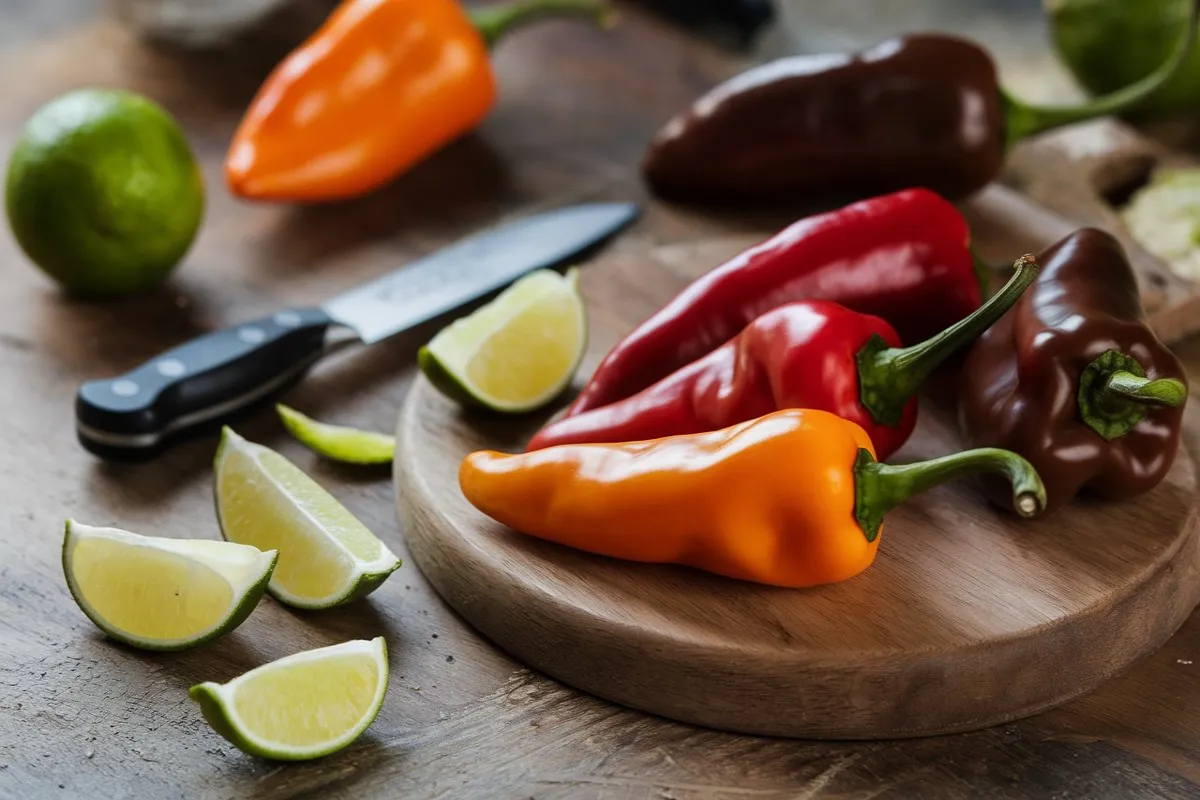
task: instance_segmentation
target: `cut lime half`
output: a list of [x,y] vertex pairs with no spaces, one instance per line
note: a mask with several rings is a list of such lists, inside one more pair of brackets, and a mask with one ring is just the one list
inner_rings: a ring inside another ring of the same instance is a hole
[[587,338],[585,309],[578,290],[578,270],[572,269],[564,276],[550,270],[539,270],[523,277],[489,303],[444,329],[418,354],[421,370],[439,390],[461,403],[507,413],[524,413],[547,405],[569,385],[585,350]]
[[395,450],[395,437],[379,433],[319,422],[283,404],[278,404],[276,408],[283,424],[295,438],[315,453],[331,460],[358,465],[378,465],[392,463]]
[[370,640],[357,640],[292,655],[256,668],[224,684],[206,682],[193,686],[188,692],[214,730],[246,753],[260,757],[279,760],[307,760],[337,752],[358,738],[373,722],[382,706],[388,683],[388,661],[383,637]]
[[115,528],[90,527],[68,519],[62,547],[62,561],[67,584],[74,599],[91,621],[112,638],[142,649],[171,650],[187,648],[228,633],[244,621],[261,599],[276,563],[278,553],[240,544],[209,540],[182,540],[144,536]]
[[267,589],[279,601],[298,608],[313,609],[327,608],[362,597],[379,587],[402,563],[383,543],[333,497],[283,456],[261,445],[248,441],[225,427],[215,461],[215,492],[218,517],[222,533],[227,540],[279,551],[279,560]]

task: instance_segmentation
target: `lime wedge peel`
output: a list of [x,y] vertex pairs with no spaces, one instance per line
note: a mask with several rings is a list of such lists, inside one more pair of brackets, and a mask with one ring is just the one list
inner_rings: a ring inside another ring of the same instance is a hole
[[356,640],[285,657],[252,670],[224,684],[206,682],[190,687],[189,697],[200,705],[203,715],[216,732],[248,754],[268,759],[293,761],[313,759],[336,752],[353,742],[372,724],[382,707],[389,679],[386,645],[382,636],[371,640]]
[[392,463],[395,451],[395,437],[379,433],[354,428],[323,423],[313,419],[283,404],[277,404],[276,409],[285,428],[299,441],[318,455],[339,462],[360,465],[379,465]]
[[583,356],[587,342],[586,312],[578,288],[578,269],[570,269],[565,276],[551,270],[538,270],[523,277],[486,305],[447,326],[419,351],[418,361],[423,373],[440,391],[461,404],[506,413],[524,413],[546,406],[568,387]]
[[248,441],[225,427],[215,461],[215,497],[220,530],[226,540],[279,551],[279,560],[266,591],[282,603],[301,609],[324,609],[359,599],[379,587],[403,562],[331,495],[283,456],[264,446]]
[[68,519],[62,546],[62,562],[67,585],[76,603],[89,619],[109,637],[141,649],[178,650],[198,645],[232,631],[246,619],[260,601],[277,562],[278,553],[229,542],[206,540],[183,540],[145,536],[114,528],[91,527]]

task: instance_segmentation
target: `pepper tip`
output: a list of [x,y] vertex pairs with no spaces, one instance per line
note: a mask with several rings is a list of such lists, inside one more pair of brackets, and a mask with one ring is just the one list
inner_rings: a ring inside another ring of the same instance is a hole
[[1042,512],[1043,506],[1039,498],[1034,493],[1025,493],[1018,496],[1015,501],[1015,508],[1020,516],[1028,518],[1037,516]]
[[244,197],[248,196],[248,184],[250,180],[251,172],[256,160],[255,148],[252,144],[238,138],[232,143],[225,158],[223,170],[225,181],[229,189],[235,196]]

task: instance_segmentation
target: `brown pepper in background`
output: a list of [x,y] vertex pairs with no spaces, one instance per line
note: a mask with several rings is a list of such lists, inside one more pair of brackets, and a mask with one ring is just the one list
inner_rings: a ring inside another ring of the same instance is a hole
[[684,200],[725,201],[796,198],[811,190],[835,190],[868,195],[922,185],[951,198],[970,193],[990,181],[999,171],[1004,157],[1004,116],[994,63],[985,51],[965,40],[941,35],[914,35],[886,42],[861,54],[779,59],[722,84],[668,124],[653,140],[642,164],[647,182],[662,196]]
[[1159,483],[1170,468],[1178,448],[1187,388],[1185,371],[1176,356],[1160,342],[1146,324],[1134,274],[1119,242],[1107,232],[1090,228],[1076,231],[1037,257],[1043,269],[1033,285],[998,323],[982,335],[970,350],[963,368],[959,410],[962,427],[972,446],[993,446],[1013,450],[1030,461],[1041,476],[1047,491],[1047,511],[1060,507],[1083,489],[1102,497],[1118,500],[1146,492]]
[[663,127],[649,145],[642,164],[645,180],[658,195],[679,201],[729,204],[811,200],[814,193],[833,192],[857,197],[923,186],[956,200],[983,187],[1000,173],[1007,149],[1022,138],[1067,124],[1129,109],[1154,92],[1187,62],[1200,12],[1200,0],[1194,0],[1188,24],[1173,55],[1149,76],[1121,90],[1077,106],[1036,108],[1011,97],[999,86],[995,64],[986,50],[968,39],[936,33],[911,34],[884,41],[861,53],[796,56],[775,60],[743,72],[708,92]]

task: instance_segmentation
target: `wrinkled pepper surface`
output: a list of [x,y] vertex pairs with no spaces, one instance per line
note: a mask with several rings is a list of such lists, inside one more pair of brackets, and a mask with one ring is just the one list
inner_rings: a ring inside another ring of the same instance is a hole
[[960,212],[946,200],[925,189],[912,189],[860,201],[836,210],[807,217],[700,277],[618,343],[607,355],[567,412],[573,415],[629,397],[724,344],[765,312],[795,300],[826,300],[887,320],[906,342],[922,340],[966,317],[981,305],[981,285],[969,246],[970,232]]
[[1062,506],[1084,488],[1101,497],[1120,499],[1146,492],[1163,480],[1177,452],[1187,391],[1186,374],[1178,359],[1161,343],[1146,324],[1135,276],[1118,241],[1109,234],[1097,229],[1080,229],[1037,256],[1043,268],[1038,279],[1007,314],[972,346],[961,374],[960,420],[971,444],[1003,447],[1020,453],[1034,465],[1046,484],[1049,511]]
[[1016,271],[1006,285],[975,312],[927,341],[903,348],[894,329],[879,317],[861,314],[827,301],[799,301],[765,313],[729,342],[634,396],[550,423],[531,440],[528,450],[569,443],[629,441],[716,430],[784,408],[820,409],[856,423],[869,435],[879,459],[887,459],[906,442],[917,424],[917,389],[938,365],[979,336],[1011,307],[1036,277],[1038,269],[1031,255],[1018,260]]
[[466,499],[486,515],[523,533],[600,555],[642,562],[681,564],[733,578],[784,587],[805,587],[847,580],[867,568],[875,559],[884,514],[911,496],[955,477],[985,471],[1004,475],[1011,481],[1014,509],[1024,517],[1039,514],[1044,494],[1036,472],[1023,458],[1002,450],[984,448],[908,465],[887,465],[877,462],[869,436],[855,424],[823,411],[790,409],[713,432],[627,443],[566,445],[515,455],[486,451],[469,454],[460,465],[460,485]]
[[234,136],[225,161],[225,177],[233,194],[249,199],[312,202],[343,199],[367,193],[396,178],[446,144],[477,126],[494,106],[498,89],[489,60],[489,46],[515,26],[540,17],[569,14],[604,20],[610,8],[605,0],[519,0],[466,13],[455,0],[343,0],[322,26],[272,71],[251,103]]
[[670,121],[654,137],[643,159],[644,180],[661,196],[686,202],[753,203],[806,198],[817,190],[869,194],[922,185],[955,200],[977,191],[999,174],[1008,148],[1023,138],[1067,124],[1126,110],[1152,94],[1185,64],[1192,45],[1200,0],[1196,0],[1171,57],[1144,79],[1079,106],[1041,107],[1019,102],[1001,89],[993,59],[982,47],[966,39],[935,33],[909,34],[885,41],[861,53],[796,56],[772,61],[744,72],[711,90]]

